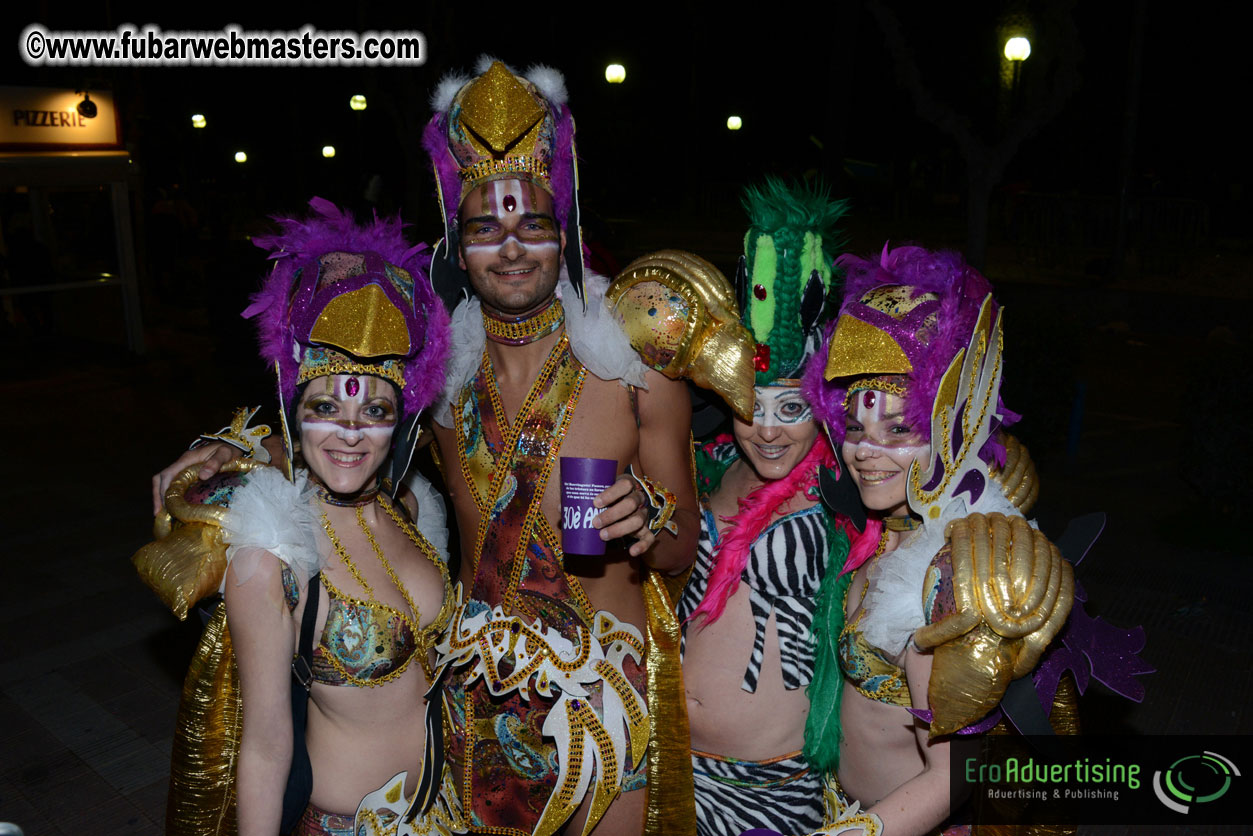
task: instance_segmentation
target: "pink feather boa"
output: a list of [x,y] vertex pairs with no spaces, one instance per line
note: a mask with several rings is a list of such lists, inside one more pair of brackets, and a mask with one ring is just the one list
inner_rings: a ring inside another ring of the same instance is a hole
[[804,493],[817,484],[819,468],[838,469],[838,464],[824,433],[819,433],[811,449],[788,475],[780,479],[765,483],[738,500],[739,512],[727,520],[729,525],[711,556],[713,567],[705,597],[688,620],[704,615],[708,625],[723,615],[728,599],[737,591],[753,543],[769,525],[777,510],[795,496]]

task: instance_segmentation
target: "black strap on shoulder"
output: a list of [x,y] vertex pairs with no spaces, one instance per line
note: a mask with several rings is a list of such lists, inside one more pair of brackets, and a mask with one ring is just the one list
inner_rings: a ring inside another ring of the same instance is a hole
[[312,577],[308,586],[308,595],[301,623],[297,655],[292,661],[292,670],[294,678],[307,692],[310,688],[312,681],[312,671],[311,667],[313,635],[319,603],[320,591],[320,573]]

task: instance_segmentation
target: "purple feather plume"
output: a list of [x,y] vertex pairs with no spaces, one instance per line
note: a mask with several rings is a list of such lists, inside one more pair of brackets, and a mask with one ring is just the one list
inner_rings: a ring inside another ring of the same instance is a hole
[[387,262],[408,272],[413,279],[414,311],[425,326],[424,333],[412,336],[421,347],[417,355],[406,360],[404,407],[408,415],[431,404],[442,389],[450,340],[448,315],[433,292],[429,280],[430,251],[426,244],[411,245],[405,240],[399,218],[377,218],[360,225],[350,215],[325,199],[314,197],[309,204],[314,212],[306,218],[274,218],[282,232],[253,239],[256,246],[269,250],[274,267],[242,316],[256,319],[261,355],[269,363],[278,363],[284,399],[292,399],[299,367],[299,351],[288,307],[301,269],[315,267],[322,256],[335,252],[359,253],[374,252]]

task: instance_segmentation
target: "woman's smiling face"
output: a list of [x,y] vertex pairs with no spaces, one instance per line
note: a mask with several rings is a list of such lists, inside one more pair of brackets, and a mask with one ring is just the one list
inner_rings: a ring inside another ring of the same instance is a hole
[[908,513],[906,482],[913,461],[930,458],[930,444],[903,421],[904,399],[898,395],[872,389],[854,391],[850,396],[845,421],[845,436],[842,448],[842,459],[855,479],[863,503],[868,509],[882,512],[888,516],[900,516]]
[[737,418],[734,423],[734,433],[739,447],[757,475],[768,482],[788,475],[812,448],[818,431],[810,406],[796,386],[760,386],[755,388],[756,398],[753,424],[747,424]]
[[388,455],[399,413],[395,388],[388,381],[372,376],[342,374],[315,378],[308,383],[297,409],[302,455],[307,465],[331,492],[343,495],[356,494],[370,483]]

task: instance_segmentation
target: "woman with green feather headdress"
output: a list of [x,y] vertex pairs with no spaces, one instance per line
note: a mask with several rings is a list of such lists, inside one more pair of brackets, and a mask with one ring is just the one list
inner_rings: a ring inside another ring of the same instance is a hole
[[736,282],[743,319],[755,338],[756,403],[751,424],[736,418],[733,435],[721,436],[697,450],[705,496],[698,558],[677,609],[685,625],[684,675],[688,698],[699,834],[737,836],[747,828],[764,827],[783,832],[807,832],[822,824],[823,771],[835,767],[839,710],[809,717],[811,698],[828,707],[838,698],[839,673],[828,654],[816,653],[810,635],[839,635],[844,584],[833,573],[824,585],[828,566],[842,566],[849,546],[845,528],[817,500],[819,472],[837,467],[835,456],[799,387],[802,368],[820,346],[828,299],[838,287],[833,258],[842,242],[836,226],[846,207],[820,186],[790,185],[771,178],[763,186],[746,189],[744,202],[750,221]]

